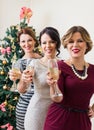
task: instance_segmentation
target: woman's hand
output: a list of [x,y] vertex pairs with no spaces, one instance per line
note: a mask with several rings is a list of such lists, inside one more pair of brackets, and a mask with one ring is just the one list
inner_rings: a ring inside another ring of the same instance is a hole
[[50,73],[51,72],[47,72],[47,82],[49,86],[54,86],[56,82],[55,81]]
[[61,102],[63,98],[63,95],[58,86],[56,81],[55,81],[53,76],[52,78],[52,76],[49,71],[47,74],[47,82],[50,87],[50,93],[51,99],[55,102]]
[[24,70],[21,76],[19,83],[18,82],[17,88],[19,93],[23,93],[27,92],[27,90],[29,86],[29,83],[30,85],[33,79],[33,76],[31,71],[27,70]]
[[[51,74],[48,70],[47,75],[47,82],[49,86],[53,86],[57,83],[56,82],[54,79],[53,75],[51,75]],[[59,69],[59,76],[61,72]]]
[[10,70],[8,74],[9,74],[9,76],[10,80],[15,81],[18,79],[20,79],[21,75],[21,74],[20,70],[19,72],[13,71],[15,70]]
[[26,83],[28,84],[32,82],[32,78],[33,76],[32,72],[28,70],[24,70],[21,76],[21,80]]
[[89,110],[88,114],[90,118],[93,118],[94,116],[94,103],[90,108],[89,106]]

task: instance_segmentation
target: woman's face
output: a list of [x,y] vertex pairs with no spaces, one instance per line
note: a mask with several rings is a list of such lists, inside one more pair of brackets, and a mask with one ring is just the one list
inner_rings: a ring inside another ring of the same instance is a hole
[[75,58],[84,57],[87,47],[86,43],[82,38],[80,33],[78,32],[76,32],[76,34],[75,32],[69,41],[67,45],[67,48],[72,58]]
[[20,37],[20,45],[24,52],[27,53],[31,53],[33,51],[35,43],[35,41],[30,35],[26,34],[22,34]]
[[56,53],[56,45],[55,41],[52,40],[48,34],[44,33],[41,37],[41,45],[42,51],[44,54],[44,56],[48,57],[46,58],[51,58],[55,57]]

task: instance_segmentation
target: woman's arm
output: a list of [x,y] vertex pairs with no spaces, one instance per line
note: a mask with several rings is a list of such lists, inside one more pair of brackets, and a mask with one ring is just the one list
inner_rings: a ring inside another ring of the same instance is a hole
[[90,118],[93,118],[94,116],[94,103],[90,108],[89,106],[89,110],[88,114]]

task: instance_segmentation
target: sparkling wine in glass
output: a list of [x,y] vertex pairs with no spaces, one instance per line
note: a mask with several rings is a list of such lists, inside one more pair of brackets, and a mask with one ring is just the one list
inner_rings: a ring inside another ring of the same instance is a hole
[[[32,73],[32,76],[34,76],[34,68],[30,63],[30,59],[27,59],[26,70],[27,70]],[[30,91],[31,89],[31,83],[28,83],[27,87],[27,91]]]
[[50,73],[51,77],[53,77],[53,79],[55,82],[55,87],[54,85],[55,89],[55,93],[54,96],[58,96],[57,82],[59,77],[59,71],[57,61],[56,59],[49,59],[48,62],[48,70]]
[[[12,66],[12,71],[15,73],[16,77],[20,77],[21,72],[20,71],[20,65],[16,64],[16,61],[13,61]],[[17,92],[17,86],[16,81],[17,80],[13,81],[13,84],[10,90],[10,91]]]

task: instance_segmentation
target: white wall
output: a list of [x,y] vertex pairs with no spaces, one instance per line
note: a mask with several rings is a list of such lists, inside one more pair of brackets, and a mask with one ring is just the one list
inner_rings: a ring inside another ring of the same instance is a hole
[[[34,25],[37,30],[37,32],[40,32],[41,29],[46,26],[53,26],[57,28],[60,32],[61,37],[71,26],[78,25],[84,26],[89,32],[91,36],[93,41],[94,41],[94,27],[93,29],[94,23],[94,16],[93,11],[94,13],[94,6],[93,8],[94,2],[93,0],[60,0],[32,0],[31,3],[31,8],[33,9],[34,13],[31,24],[32,23]],[[94,49],[93,47],[93,50],[86,56],[86,60],[87,60],[92,63],[94,63],[93,57]],[[64,60],[68,55],[66,51],[67,50],[62,50],[61,52],[61,56]]]
[[[4,34],[5,36],[5,31],[10,25],[14,25],[18,23],[19,23],[19,15],[21,7],[26,6],[26,7],[30,7],[33,11],[33,15],[30,22],[30,25],[33,25],[37,32],[37,34],[46,26],[51,26],[55,27],[59,30],[61,37],[71,26],[78,25],[84,26],[89,32],[93,41],[94,41],[94,0],[0,0],[0,38],[3,38]],[[87,54],[86,56],[86,60],[89,62],[94,63],[94,57],[93,59],[94,51],[94,46],[92,50],[92,51]],[[67,51],[62,48],[61,50],[61,54],[60,56],[64,59],[65,59],[69,56],[68,55]],[[94,102],[94,98],[93,98],[91,103]],[[93,127],[92,130],[94,129],[94,123],[93,123]],[[94,122],[94,119],[93,121],[91,122]]]
[[20,21],[20,17],[19,16],[21,8],[21,7],[26,6],[26,7],[30,7],[31,4],[31,0],[0,0],[0,38],[3,38],[5,34],[6,28],[8,28],[12,25],[18,24]]
[[81,25],[86,27],[93,37],[94,40],[94,38],[93,34],[94,34],[93,26],[94,20],[94,14],[93,16],[94,9],[93,4],[94,4],[93,0],[69,0],[50,0],[32,0],[31,3],[31,8],[33,9],[34,13],[34,15],[32,21],[33,24],[36,25],[38,31],[39,31],[45,26],[54,26],[58,28],[61,34],[65,34],[64,33],[67,29],[73,25]]

